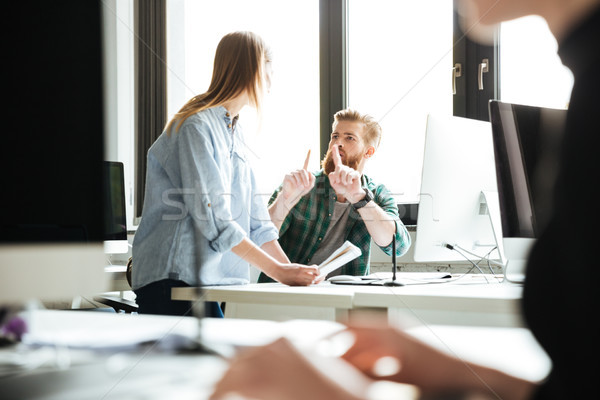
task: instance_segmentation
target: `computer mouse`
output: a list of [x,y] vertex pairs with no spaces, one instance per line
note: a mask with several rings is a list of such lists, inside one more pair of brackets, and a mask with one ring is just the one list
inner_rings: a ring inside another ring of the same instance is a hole
[[327,279],[327,281],[332,281],[336,282],[341,281],[361,281],[361,277],[360,276],[342,275],[336,275]]

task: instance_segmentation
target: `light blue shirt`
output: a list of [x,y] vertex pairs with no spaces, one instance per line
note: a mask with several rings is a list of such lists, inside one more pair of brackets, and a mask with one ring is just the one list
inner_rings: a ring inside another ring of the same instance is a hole
[[228,285],[249,283],[249,264],[229,250],[248,236],[258,247],[278,238],[278,232],[270,219],[264,199],[259,195],[253,172],[243,151],[244,144],[240,126],[235,124],[232,118],[224,107],[215,107],[200,112],[187,118],[178,131],[173,128],[170,136],[163,132],[148,151],[145,195],[142,218],[133,241],[133,262],[132,285],[134,290],[156,281],[166,279],[180,280],[192,285]]

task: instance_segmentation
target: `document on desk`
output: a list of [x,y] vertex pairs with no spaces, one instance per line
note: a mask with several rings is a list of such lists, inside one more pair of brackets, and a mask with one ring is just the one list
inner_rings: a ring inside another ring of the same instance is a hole
[[362,253],[360,249],[349,241],[345,241],[343,245],[341,246],[325,260],[319,266],[320,275],[327,275],[341,267],[347,263],[360,256]]
[[157,349],[166,350],[182,348],[191,345],[198,337],[198,321],[194,318],[184,318],[174,319],[168,316],[156,315],[125,315],[103,312],[90,311],[86,312],[81,311],[43,310],[42,312],[28,311],[22,313],[23,318],[27,321],[28,331],[23,338],[24,344],[41,346],[48,345],[67,348],[112,351],[133,349],[154,342]]

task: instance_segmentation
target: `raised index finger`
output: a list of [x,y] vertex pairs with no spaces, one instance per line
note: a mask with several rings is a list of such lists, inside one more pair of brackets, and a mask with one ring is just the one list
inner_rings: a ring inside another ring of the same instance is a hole
[[340,155],[339,152],[338,146],[336,146],[334,145],[332,149],[332,153],[334,165],[337,167],[342,165],[342,160]]
[[307,170],[308,166],[311,153],[311,151],[309,148],[304,164],[303,169],[306,170]]

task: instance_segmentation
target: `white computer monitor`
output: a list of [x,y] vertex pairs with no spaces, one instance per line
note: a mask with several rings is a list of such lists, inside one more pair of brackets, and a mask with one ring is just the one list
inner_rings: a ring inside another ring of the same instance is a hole
[[554,180],[557,172],[556,155],[559,150],[567,111],[562,109],[554,109],[515,104],[492,100],[489,104],[489,109],[495,157],[499,199],[501,227],[501,238],[499,242],[502,252],[502,260],[506,277],[511,281],[523,281],[525,274],[525,269],[529,253],[537,238],[549,220],[552,210],[552,195]]
[[[474,254],[484,257],[487,253],[490,259],[500,259],[496,240],[489,213],[489,207],[498,207],[497,201],[486,201],[482,193],[486,193],[488,198],[497,199],[497,190],[491,127],[489,122],[451,116],[429,115],[427,121],[421,187],[414,255],[414,260],[418,262],[440,262],[465,261],[465,254],[445,247],[446,243],[458,247]],[[467,255],[475,259],[474,255]]]

